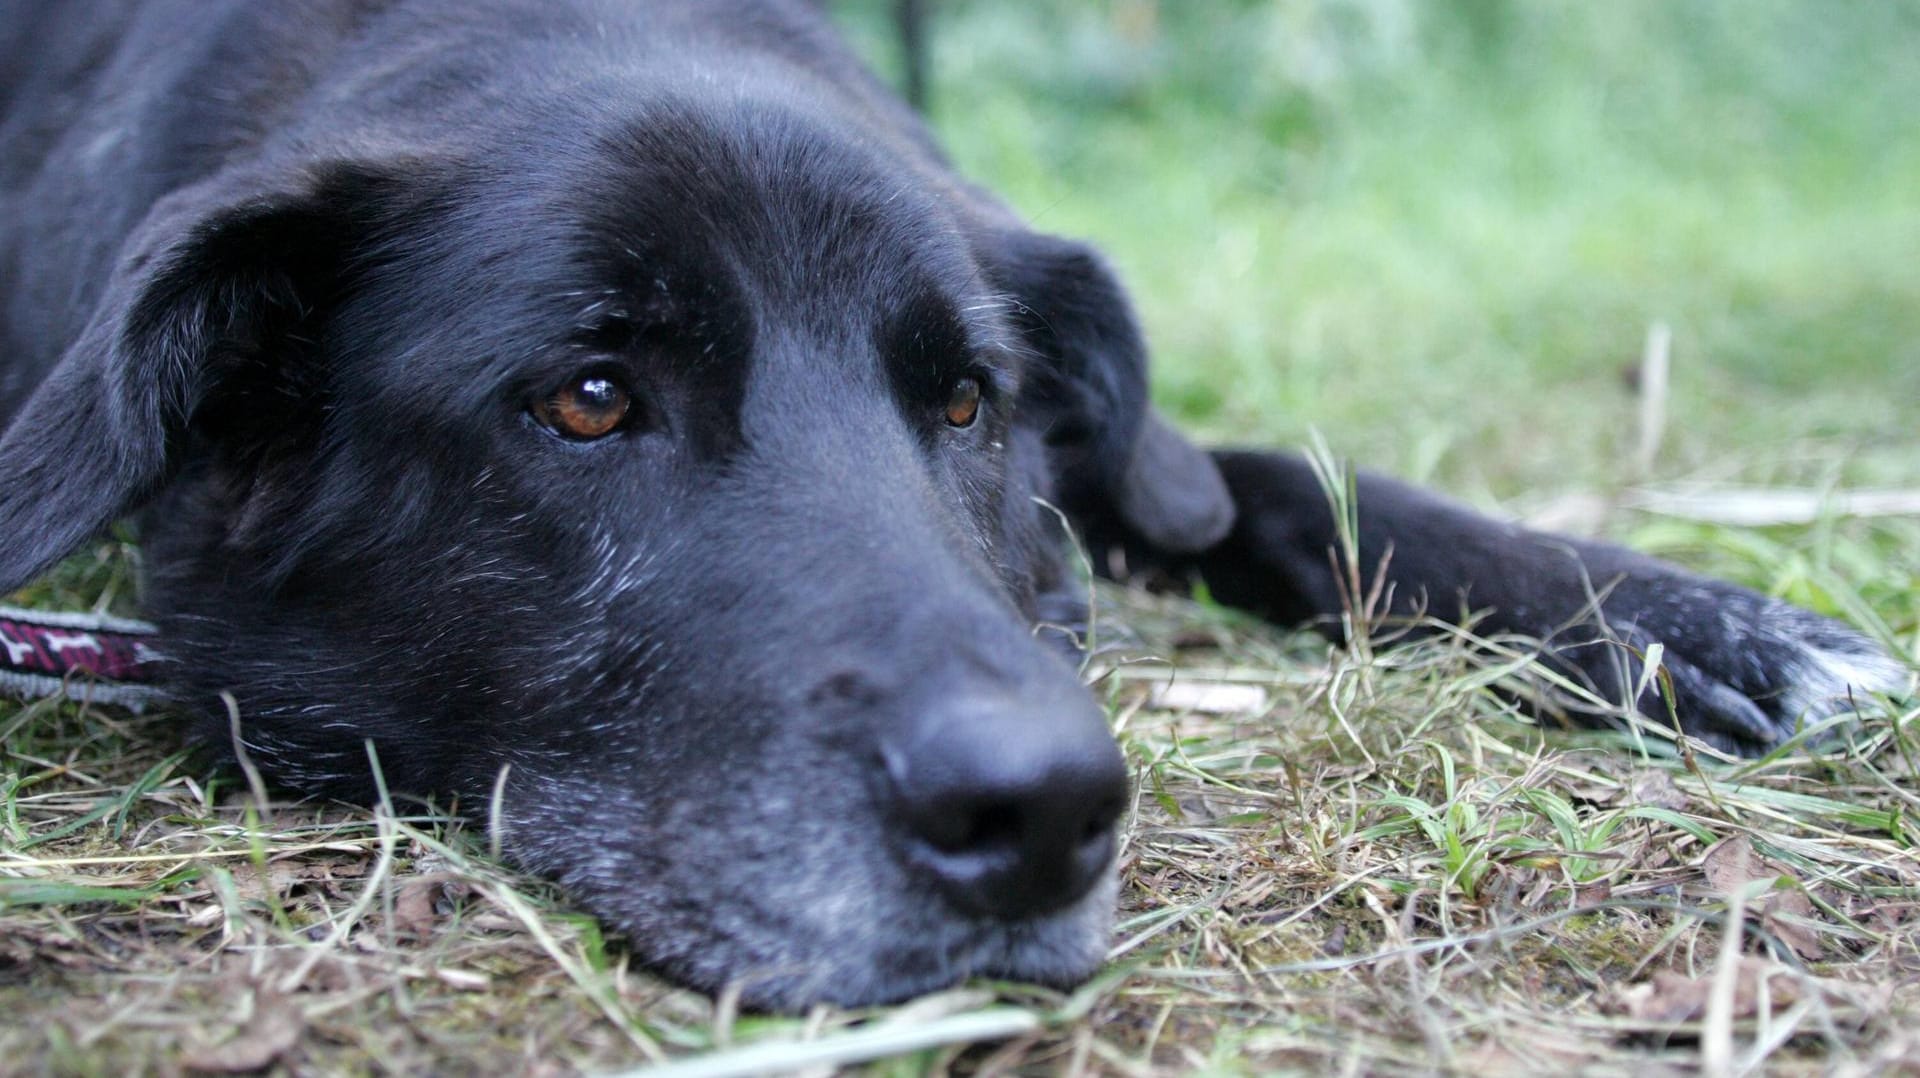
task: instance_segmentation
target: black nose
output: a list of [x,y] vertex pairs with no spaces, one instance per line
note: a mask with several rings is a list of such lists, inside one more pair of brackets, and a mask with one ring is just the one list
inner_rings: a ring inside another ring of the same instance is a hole
[[1043,707],[1007,699],[966,699],[921,710],[898,737],[882,744],[894,808],[910,861],[933,877],[954,905],[970,913],[1012,920],[1037,916],[1066,906],[1085,895],[1108,867],[1114,855],[1116,825],[1128,793],[1126,765],[1099,711],[1076,685]]

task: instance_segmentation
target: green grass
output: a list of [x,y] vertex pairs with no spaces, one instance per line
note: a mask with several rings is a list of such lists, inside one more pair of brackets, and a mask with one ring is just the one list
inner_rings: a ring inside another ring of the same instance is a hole
[[[1622,376],[1654,320],[1675,329],[1675,423],[1663,470],[1736,469],[1767,480],[1825,479],[1836,456],[1852,479],[1911,482],[1917,441],[1907,406],[1920,397],[1920,197],[1920,128],[1910,118],[1920,94],[1920,4],[1833,5],[1772,0],[1737,5],[1478,1],[1445,6],[1378,0],[1181,4],[1117,0],[1060,4],[953,3],[938,40],[935,122],[958,161],[1042,227],[1096,240],[1131,282],[1158,354],[1159,398],[1194,427],[1233,440],[1299,442],[1316,425],[1344,452],[1406,475],[1501,494],[1618,480],[1610,465],[1631,443],[1632,395]],[[1808,442],[1817,459],[1745,464],[1755,443]]]
[[[1199,602],[1105,591],[1102,634],[1133,642],[1089,671],[1139,777],[1125,845],[1122,919],[1107,972],[1072,994],[981,984],[899,1008],[767,1018],[654,981],[555,889],[495,864],[483,836],[421,808],[259,803],[243,781],[181,756],[174,721],[49,703],[0,710],[0,1071],[112,1075],[264,1067],[276,1073],[604,1073],[663,1059],[866,1065],[872,1073],[1646,1072],[1920,1068],[1920,992],[1913,979],[1920,910],[1920,710],[1885,708],[1821,749],[1730,766],[1656,736],[1540,731],[1488,687],[1526,677],[1525,643],[1442,635],[1409,647],[1342,650]],[[1043,227],[1096,240],[1130,280],[1157,350],[1156,395],[1188,425],[1218,439],[1299,445],[1317,428],[1343,455],[1516,512],[1602,494],[1596,526],[1648,549],[1851,620],[1912,655],[1920,636],[1920,520],[1893,517],[1740,528],[1626,509],[1647,486],[1920,487],[1920,279],[1911,266],[1920,247],[1920,4],[1758,0],[1729,4],[1346,0],[1244,2],[950,0],[938,26],[936,122],[959,162]],[[1675,331],[1671,420],[1650,474],[1631,465],[1638,400],[1626,377],[1654,320]],[[109,541],[18,597],[52,609],[125,602],[137,551]],[[883,62],[889,57],[878,0],[844,4],[856,34]]]

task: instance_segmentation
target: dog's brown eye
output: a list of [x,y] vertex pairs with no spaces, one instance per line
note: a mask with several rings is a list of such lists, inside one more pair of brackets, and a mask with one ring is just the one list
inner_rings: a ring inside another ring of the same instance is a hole
[[558,434],[577,440],[592,440],[606,436],[618,428],[629,412],[632,403],[629,391],[615,378],[602,374],[591,374],[574,379],[532,408],[535,418]]
[[945,410],[945,418],[949,425],[958,428],[968,427],[973,423],[978,413],[982,392],[980,383],[975,378],[962,378],[954,383]]

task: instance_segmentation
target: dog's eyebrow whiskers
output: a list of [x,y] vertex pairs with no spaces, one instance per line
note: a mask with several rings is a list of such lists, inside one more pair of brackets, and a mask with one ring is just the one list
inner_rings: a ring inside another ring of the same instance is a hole
[[1022,362],[1033,362],[1041,360],[1041,354],[1016,326],[1017,317],[1025,308],[1015,297],[1004,293],[990,293],[977,301],[957,308],[957,312],[963,319],[967,333],[982,351],[989,350]]

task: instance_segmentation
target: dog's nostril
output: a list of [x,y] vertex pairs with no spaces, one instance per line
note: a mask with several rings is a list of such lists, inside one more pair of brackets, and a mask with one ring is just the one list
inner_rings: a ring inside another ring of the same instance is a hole
[[923,830],[923,836],[937,849],[951,854],[988,850],[997,847],[1012,849],[1020,842],[1021,810],[1016,806],[1004,803],[985,805],[973,811],[959,810],[947,821],[951,827],[928,821],[931,826]]
[[1014,707],[987,713],[974,709],[922,724],[910,749],[885,751],[892,801],[909,860],[932,877],[954,904],[971,913],[1009,919],[1038,916],[1066,906],[1083,896],[1107,868],[1113,852],[1113,829],[1126,795],[1125,765],[1091,702],[1064,716],[1035,715]]
[[873,706],[885,693],[868,677],[858,670],[843,670],[828,675],[815,684],[806,697],[807,704],[814,708],[842,706],[863,707]]
[[1082,842],[1106,837],[1121,814],[1122,800],[1114,799],[1099,806],[1088,819],[1082,834]]

